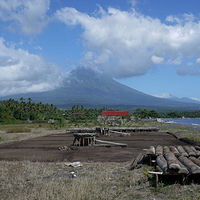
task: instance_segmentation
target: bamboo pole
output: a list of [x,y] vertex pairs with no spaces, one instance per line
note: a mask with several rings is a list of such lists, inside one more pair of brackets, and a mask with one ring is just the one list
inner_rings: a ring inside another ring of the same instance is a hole
[[163,155],[163,147],[160,145],[158,145],[155,150],[155,152],[156,156]]
[[181,163],[187,167],[192,174],[196,174],[200,173],[200,167],[193,162],[191,160],[184,156],[181,156],[178,158]]
[[175,155],[171,152],[169,153],[164,154],[164,158],[165,157],[167,161],[168,167],[170,170],[180,170],[180,167],[178,162],[177,161],[177,157],[176,159]]
[[180,154],[176,147],[172,146],[169,146],[170,151],[177,157],[181,155]]
[[197,156],[200,156],[200,151],[198,150],[193,146],[190,147],[192,151],[193,150],[195,152]]
[[163,154],[170,153],[171,152],[168,146],[164,146],[163,150]]
[[189,157],[190,160],[194,163],[200,167],[200,160],[195,158],[196,157]]
[[179,152],[181,155],[182,156],[188,157],[189,156],[187,152],[186,152],[182,146],[177,146],[177,148]]
[[136,169],[139,168],[140,164],[141,164],[144,157],[144,156],[141,152],[133,161],[131,165],[130,170],[132,170],[136,168]]
[[183,146],[184,150],[188,153],[189,156],[196,156],[196,153],[193,151],[192,150],[189,146]]
[[157,157],[156,160],[156,161],[158,165],[161,169],[163,172],[163,173],[167,173],[168,168],[167,167],[167,162],[165,158],[164,159],[163,155],[161,155]]

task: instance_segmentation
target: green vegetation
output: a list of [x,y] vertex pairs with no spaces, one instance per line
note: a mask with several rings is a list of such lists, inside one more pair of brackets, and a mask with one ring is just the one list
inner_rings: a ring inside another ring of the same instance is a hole
[[7,100],[3,101],[0,101],[0,124],[19,123],[25,121],[33,121],[37,123],[41,123],[49,120],[50,119],[59,120],[61,125],[62,124],[64,119],[65,120],[69,119],[71,123],[83,121],[82,122],[92,121],[96,120],[98,115],[101,115],[102,111],[107,109],[103,108],[104,109],[90,109],[86,108],[83,106],[74,105],[71,109],[67,110],[62,110],[52,105],[47,104],[43,104],[40,102],[36,104],[37,103],[32,103],[32,99],[30,98],[29,97],[27,103],[23,97],[20,97],[20,102],[12,99]]
[[133,114],[139,118],[143,119],[146,118],[180,118],[184,117],[191,118],[200,118],[200,113],[199,109],[198,111],[171,111],[163,113],[159,113],[154,110],[149,110],[145,109],[137,108]]
[[[64,120],[69,120],[69,123],[84,123],[97,122],[97,117],[103,113],[101,112],[106,110],[106,108],[86,108],[83,106],[75,105],[71,107],[71,109],[62,110],[56,107],[52,103],[51,105],[47,104],[42,104],[41,102],[37,103],[32,103],[31,97],[26,100],[22,97],[17,101],[12,99],[0,101],[0,124],[20,123],[27,121],[33,121],[36,123],[41,123],[46,122],[50,119],[53,119],[59,121],[59,126],[63,126]],[[200,117],[200,111],[172,111],[165,113],[158,113],[157,111],[138,108],[127,117],[123,117],[128,121],[130,121],[130,116],[134,116],[136,120],[142,119],[155,118],[173,118],[188,117],[195,118]]]

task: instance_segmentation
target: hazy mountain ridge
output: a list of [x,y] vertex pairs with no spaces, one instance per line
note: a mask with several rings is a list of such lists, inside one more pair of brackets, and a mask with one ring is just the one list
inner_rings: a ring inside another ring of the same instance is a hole
[[118,105],[132,107],[158,107],[181,108],[199,108],[200,105],[196,104],[192,104],[181,102],[165,99],[154,97],[133,89],[121,84],[116,81],[101,74],[97,73],[90,69],[82,68],[77,68],[76,70],[72,70],[69,77],[63,81],[62,85],[58,88],[54,90],[45,92],[37,93],[30,93],[14,95],[7,96],[0,99],[7,99],[12,98],[17,100],[21,97],[28,98],[32,98],[33,102],[39,102],[53,104],[59,107],[68,107],[77,104],[86,106],[91,107],[115,107]]
[[177,96],[167,93],[160,93],[162,94],[157,94],[152,96],[157,97],[170,100],[182,102],[187,103],[195,103],[200,104],[200,101],[192,99],[192,98],[185,97],[179,98]]

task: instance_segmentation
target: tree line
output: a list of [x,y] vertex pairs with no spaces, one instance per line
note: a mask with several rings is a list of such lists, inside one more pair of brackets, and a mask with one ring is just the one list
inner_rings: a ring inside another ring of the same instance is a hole
[[52,105],[54,104],[42,104],[41,102],[37,103],[32,103],[32,99],[30,98],[28,98],[26,102],[22,96],[19,100],[19,101],[12,99],[1,101],[0,102],[0,122],[8,122],[6,123],[13,122],[19,120],[47,120],[53,118],[58,118],[61,113],[61,111],[56,107]]
[[154,110],[150,110],[137,108],[133,114],[133,115],[137,116],[137,117],[142,119],[147,118],[183,118],[181,117],[190,118],[200,118],[200,110],[194,111],[170,111],[163,113],[159,113]]
[[[72,109],[65,109],[67,110],[60,109],[52,104],[44,104],[40,102],[38,103],[32,103],[32,99],[28,98],[27,100],[22,97],[19,100],[19,101],[12,99],[1,101],[0,102],[0,123],[11,123],[19,121],[39,121],[52,119],[57,120],[70,120],[70,122],[89,120],[92,120],[97,119],[97,116],[102,114],[102,110],[106,110],[106,108],[86,108],[83,106],[75,105],[70,108]],[[78,118],[77,115],[73,115],[74,113],[79,114]]]
[[[69,122],[77,122],[96,121],[98,116],[101,115],[103,111],[107,110],[107,108],[87,108],[83,106],[75,105],[68,109],[64,110],[57,107],[52,104],[44,104],[40,102],[38,103],[33,103],[31,98],[25,99],[22,96],[18,101],[13,99],[5,100],[0,102],[0,123],[11,123],[19,121],[26,121],[24,120],[33,121],[39,121],[52,119],[57,120],[69,120]],[[171,111],[164,113],[159,113],[154,110],[150,110],[138,108],[126,118],[130,120],[130,116],[134,116],[136,119],[159,118],[178,118],[185,117],[196,118],[200,118],[200,111]]]

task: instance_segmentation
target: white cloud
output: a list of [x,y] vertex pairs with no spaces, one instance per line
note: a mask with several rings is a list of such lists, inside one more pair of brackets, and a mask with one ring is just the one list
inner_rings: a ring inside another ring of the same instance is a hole
[[196,63],[200,63],[200,58],[197,58],[196,61]]
[[13,31],[16,27],[14,26],[19,26],[22,32],[26,34],[35,34],[40,33],[45,26],[46,26],[48,21],[47,18],[46,12],[48,11],[50,4],[50,0],[1,0],[0,3],[0,20],[5,21],[11,21],[15,22],[13,26],[9,25],[8,29]]
[[131,2],[132,7],[135,7],[138,2],[137,0],[129,0],[130,4]]
[[161,98],[169,99],[173,98],[177,98],[177,97],[171,94],[167,93],[159,93],[161,94],[157,94],[153,95],[153,96]]
[[38,46],[34,47],[34,49],[43,50],[42,47]]
[[159,57],[154,55],[151,57],[152,62],[155,64],[161,64],[164,60],[164,58],[163,57]]
[[187,66],[192,66],[193,64],[193,62],[189,62],[188,61]]
[[[200,39],[199,35],[200,29],[200,22],[191,21],[195,19],[193,15],[185,15],[180,19],[176,17],[170,16],[167,18],[168,24],[164,24],[160,20],[145,16],[137,12],[133,9],[130,11],[123,11],[113,8],[108,8],[107,12],[100,8],[101,15],[95,16],[91,16],[85,13],[82,13],[73,8],[66,7],[56,12],[55,17],[68,26],[80,25],[84,31],[82,35],[86,49],[85,55],[87,55],[87,51],[91,53],[92,51],[92,57],[89,59],[83,58],[80,63],[92,67],[97,68],[102,71],[111,74],[117,78],[136,76],[145,74],[152,68],[154,64],[162,64],[180,65],[183,58],[195,58],[200,52]],[[188,75],[193,75],[189,71]]]
[[200,103],[200,99],[198,98],[193,98],[195,97],[189,99],[191,99],[197,101],[199,101]]
[[167,64],[174,65],[181,65],[182,63],[182,56],[180,56],[174,59],[169,59],[167,62]]
[[60,74],[60,70],[56,64],[49,62],[40,56],[34,54],[30,54],[29,52],[22,49],[15,49],[12,45],[12,47],[6,45],[4,39],[0,37],[0,86],[1,84],[0,91],[0,96],[5,96],[10,94],[30,92],[34,92],[45,91],[53,89],[59,86],[63,78]]

